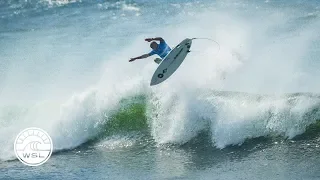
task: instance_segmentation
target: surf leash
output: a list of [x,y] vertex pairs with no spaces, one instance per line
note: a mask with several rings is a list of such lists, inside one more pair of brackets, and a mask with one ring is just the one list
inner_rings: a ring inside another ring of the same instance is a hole
[[212,39],[208,38],[193,38],[190,40],[206,40],[211,41],[217,44],[218,46],[218,51],[217,54],[220,50],[220,44],[216,41]]

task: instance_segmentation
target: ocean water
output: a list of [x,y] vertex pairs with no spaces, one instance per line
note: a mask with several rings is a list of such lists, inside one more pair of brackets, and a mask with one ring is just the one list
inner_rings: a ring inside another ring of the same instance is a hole
[[[205,1],[181,0],[128,0],[124,1],[110,0],[1,0],[0,6],[0,179],[217,179],[226,180],[243,179],[315,180],[320,179],[320,35],[320,2],[315,0],[264,0],[227,0]],[[157,66],[151,58],[128,63],[129,58],[151,51],[144,38],[162,36],[172,48],[184,38],[200,37],[214,39],[220,46],[209,41],[194,41],[191,52],[173,76],[158,86],[149,86],[152,75]],[[36,167],[25,166],[16,158],[13,148],[14,141],[19,132],[28,127],[42,128],[50,134],[54,145],[52,157],[44,164]]]

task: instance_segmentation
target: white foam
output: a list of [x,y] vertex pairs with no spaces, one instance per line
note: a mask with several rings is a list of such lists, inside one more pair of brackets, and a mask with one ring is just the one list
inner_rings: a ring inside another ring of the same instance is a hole
[[137,7],[132,5],[124,4],[123,5],[122,9],[126,11],[140,11],[140,8]]

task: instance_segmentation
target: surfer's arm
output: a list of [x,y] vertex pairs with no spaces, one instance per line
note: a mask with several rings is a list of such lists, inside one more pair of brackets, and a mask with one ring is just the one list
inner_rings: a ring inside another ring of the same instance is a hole
[[143,55],[133,58],[132,58],[128,61],[130,62],[134,61],[138,59],[142,59],[146,58],[150,56],[149,54],[143,54]]
[[160,37],[155,37],[157,38],[147,38],[144,40],[149,42],[154,40],[157,41],[164,42],[164,39]]

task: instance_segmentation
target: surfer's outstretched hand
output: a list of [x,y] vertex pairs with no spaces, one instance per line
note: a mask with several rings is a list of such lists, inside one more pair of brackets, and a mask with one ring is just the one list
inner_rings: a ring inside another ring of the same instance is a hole
[[145,41],[150,42],[152,41],[152,38],[146,38]]
[[132,58],[128,61],[131,62],[135,60],[137,59],[134,58]]

